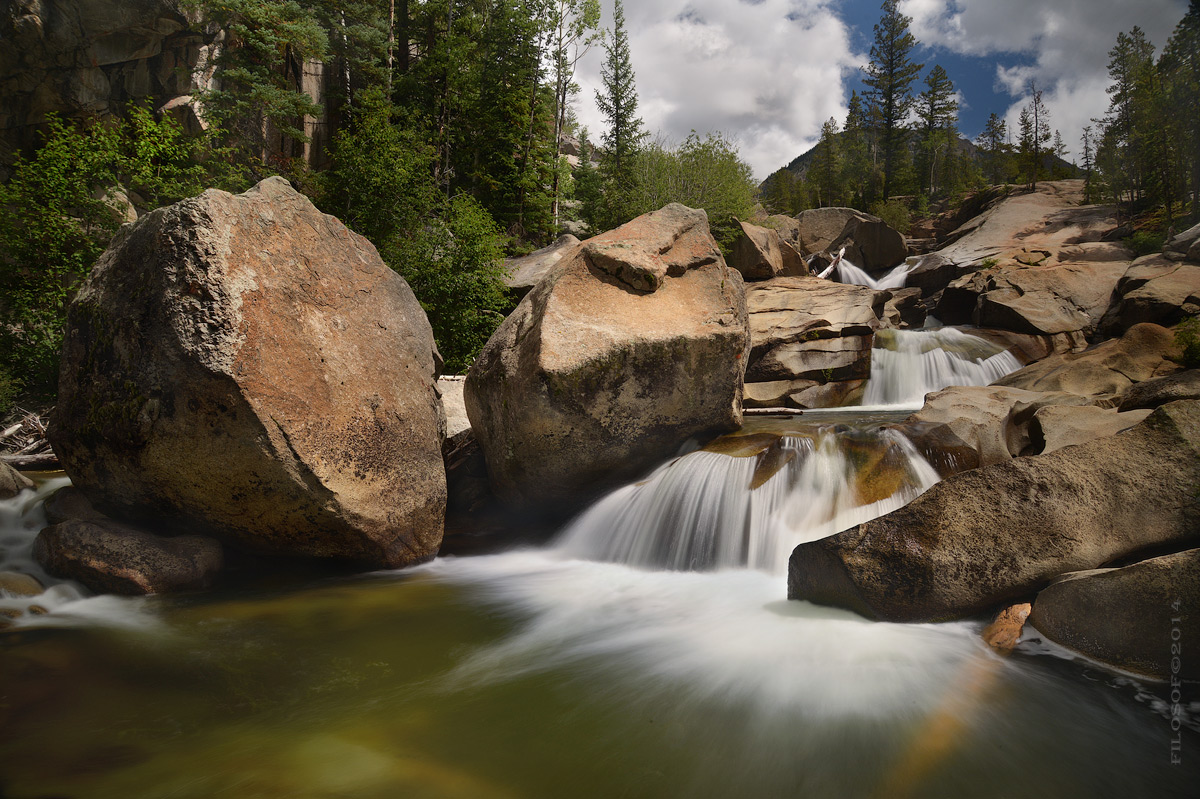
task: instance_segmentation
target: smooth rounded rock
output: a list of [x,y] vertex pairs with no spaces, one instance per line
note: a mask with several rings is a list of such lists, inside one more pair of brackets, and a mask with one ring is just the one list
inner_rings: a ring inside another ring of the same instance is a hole
[[34,557],[50,573],[61,578],[77,580],[95,592],[135,595],[208,588],[223,565],[222,547],[216,540],[202,536],[188,535],[168,538],[155,535],[131,526],[109,521],[68,521],[43,529],[34,542]]

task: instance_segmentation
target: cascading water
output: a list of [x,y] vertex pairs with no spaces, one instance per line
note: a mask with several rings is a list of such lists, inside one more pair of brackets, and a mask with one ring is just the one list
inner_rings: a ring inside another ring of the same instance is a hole
[[[640,483],[617,490],[589,509],[564,532],[557,551],[584,559],[621,563],[643,568],[697,571],[749,567],[780,575],[792,550],[800,543],[821,538],[904,505],[938,481],[936,472],[902,435],[893,430],[857,431],[827,427],[814,431],[810,437],[784,436],[746,448],[737,456],[710,451],[695,452],[669,462]],[[738,437],[723,440],[736,451]]]
[[933,330],[881,330],[876,333],[869,379],[862,404],[869,407],[889,406],[921,407],[925,394],[951,386],[987,385],[1020,368],[1021,364],[1011,352],[996,344],[953,328],[942,328]]
[[852,263],[842,258],[835,269],[838,276],[838,282],[865,286],[875,289],[890,289],[901,288],[905,286],[908,272],[913,268],[912,264],[904,263],[900,264],[878,279],[873,278],[866,272]]

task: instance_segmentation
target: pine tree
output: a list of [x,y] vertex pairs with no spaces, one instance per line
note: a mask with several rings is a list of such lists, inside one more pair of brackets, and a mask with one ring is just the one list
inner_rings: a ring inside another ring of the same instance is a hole
[[816,149],[810,176],[817,193],[817,202],[820,207],[838,206],[843,202],[842,179],[842,159],[840,149],[838,124],[833,117],[823,124],[821,137]]
[[1019,145],[1020,151],[1025,160],[1026,175],[1029,189],[1035,188],[1047,151],[1043,146],[1051,141],[1051,131],[1049,125],[1049,114],[1042,99],[1043,91],[1037,88],[1036,83],[1031,82],[1029,86],[1030,98],[1029,104],[1022,109],[1019,119],[1020,129]]
[[957,137],[956,127],[958,107],[954,85],[941,65],[935,65],[925,79],[926,89],[920,95],[916,103],[919,126],[918,150],[920,155],[918,172],[930,196],[936,195],[938,187],[938,172],[944,170]]
[[1190,193],[1192,217],[1200,216],[1200,117],[1194,110],[1200,107],[1200,0],[1190,0],[1189,9],[1175,29],[1163,50],[1158,67],[1164,83],[1163,100],[1164,112],[1163,119],[1171,138],[1179,143],[1178,181],[1185,197]]
[[916,38],[908,31],[912,19],[898,11],[898,0],[883,0],[881,21],[874,26],[874,43],[870,51],[870,62],[864,69],[864,82],[869,88],[866,97],[871,108],[878,116],[880,146],[883,154],[883,200],[889,199],[900,165],[899,161],[906,153],[906,135],[905,122],[914,102],[910,87],[924,65],[911,61],[911,54],[917,43]]
[[[554,75],[554,137],[556,158],[561,156],[561,137],[567,123],[570,95],[579,88],[573,83],[575,70],[579,61],[600,37],[597,31],[599,23],[600,7],[599,0],[553,0],[550,9],[551,44]],[[556,229],[559,217],[560,170],[555,170],[551,192],[551,213]]]
[[852,91],[842,135],[843,147],[842,180],[851,205],[855,207],[868,207],[873,199],[874,173],[871,162],[868,122],[861,98],[856,92]]
[[976,143],[982,152],[987,179],[993,184],[1006,183],[1010,178],[1009,161],[1008,131],[1006,122],[994,113],[991,113],[983,130],[976,139]]
[[1081,157],[1083,162],[1081,166],[1084,171],[1084,204],[1090,204],[1094,202],[1093,174],[1095,165],[1094,156],[1094,139],[1091,126],[1084,126],[1080,141],[1082,150]]
[[637,115],[638,101],[622,2],[615,0],[613,33],[605,42],[605,61],[601,71],[603,89],[596,92],[596,104],[607,120],[607,129],[602,136],[603,149],[600,160],[600,171],[604,180],[607,211],[604,218],[589,222],[600,222],[599,227],[606,228],[621,224],[631,218],[629,204],[634,188],[634,158],[646,135],[642,127],[642,121]]

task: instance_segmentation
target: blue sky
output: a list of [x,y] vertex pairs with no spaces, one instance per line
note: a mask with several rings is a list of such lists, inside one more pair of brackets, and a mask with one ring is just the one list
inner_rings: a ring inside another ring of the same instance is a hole
[[[866,62],[882,0],[626,0],[625,9],[643,119],[648,129],[672,143],[682,140],[690,131],[720,131],[733,137],[759,180],[815,144],[825,119],[843,121],[851,89],[861,88],[861,66]],[[901,11],[913,18],[912,31],[921,43],[917,58],[928,68],[939,62],[946,70],[961,94],[960,130],[974,138],[992,111],[1015,123],[1030,78],[1044,89],[1053,128],[1060,129],[1069,149],[1076,150],[1082,127],[1107,111],[1107,55],[1119,33],[1139,24],[1159,49],[1186,10],[1188,0],[900,0]],[[576,115],[596,138],[604,123],[593,102],[603,55],[597,47],[581,63],[576,78],[582,89],[576,101]],[[603,0],[606,27],[611,21],[612,0]]]

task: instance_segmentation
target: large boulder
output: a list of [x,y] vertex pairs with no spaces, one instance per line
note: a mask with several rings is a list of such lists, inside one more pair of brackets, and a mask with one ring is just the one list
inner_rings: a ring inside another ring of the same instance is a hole
[[117,522],[71,520],[43,529],[34,541],[34,558],[51,574],[61,578],[77,580],[95,592],[134,595],[201,589],[210,586],[223,565],[222,547],[215,539],[194,535],[163,537]]
[[115,518],[167,520],[179,528],[205,531],[256,550],[296,556],[332,557],[390,568],[433,558],[441,538],[446,492],[441,450],[444,420],[435,381],[435,347],[429,322],[406,283],[383,263],[370,243],[315,207],[280,178],[271,178],[238,197],[216,190],[151,213],[120,231],[69,308],[58,400],[50,428],[50,441],[74,483],[98,509]]
[[732,246],[728,261],[729,265],[737,270],[746,281],[765,280],[783,275],[784,271],[783,255],[779,233],[775,230],[738,221],[740,231]]
[[926,395],[924,406],[905,421],[905,425],[914,425],[922,431],[922,436],[951,436],[974,450],[978,456],[977,465],[984,466],[1008,461],[1023,454],[1030,454],[1031,433],[1028,427],[1039,411],[1050,406],[1083,405],[1089,402],[1088,398],[1063,392],[1041,392],[993,385],[989,386],[954,386]]
[[20,492],[34,487],[33,482],[5,463],[0,462],[0,500],[7,499],[17,496]]
[[1200,639],[1200,548],[1145,560],[1125,567],[1082,571],[1065,574],[1038,594],[1028,622],[1048,639],[1103,663],[1159,679],[1200,679],[1200,658],[1194,657],[1194,642]]
[[907,245],[903,235],[889,226],[878,217],[849,208],[832,207],[806,210],[797,215],[800,251],[806,255],[827,251],[836,252],[842,247],[846,248],[845,258],[858,267],[870,271],[889,269],[903,262],[907,256]]
[[927,621],[960,618],[1033,594],[1062,573],[1098,567],[1151,547],[1193,547],[1200,538],[1200,504],[1194,491],[1200,482],[1200,402],[1184,401],[1160,407],[1142,423],[1122,433],[1039,456],[1022,458],[950,476],[902,509],[827,538],[795,548],[789,566],[789,597],[848,607],[870,617],[892,621]]
[[538,283],[551,269],[581,243],[575,235],[565,234],[546,247],[524,256],[507,260],[504,264],[505,276],[502,280],[506,286],[522,297]]
[[498,495],[511,504],[570,502],[640,475],[690,438],[740,427],[743,374],[749,347],[742,276],[727,266],[711,236],[705,214],[674,203],[588,241],[550,272],[526,297],[489,340],[467,376],[464,393],[467,411]]
[[1177,372],[1181,367],[1171,359],[1177,352],[1172,332],[1157,325],[1148,323],[1133,326],[1119,339],[1110,340],[1083,352],[1054,355],[1029,365],[998,380],[995,385],[1044,392],[1065,392],[1083,396],[1102,398],[1108,404],[1113,405],[1136,383]]
[[1133,386],[1122,396],[1119,408],[1122,412],[1137,409],[1151,409],[1170,402],[1186,399],[1200,399],[1200,369],[1192,369],[1170,375],[1148,379]]
[[746,372],[747,385],[760,384],[747,392],[747,404],[762,407],[786,406],[804,408],[835,406],[861,394],[862,382],[868,377],[874,332],[881,326],[875,308],[884,306],[879,293],[867,287],[835,283],[814,277],[784,277],[753,284],[745,289],[751,337],[751,357]]
[[1110,305],[1100,322],[1100,331],[1106,335],[1118,336],[1134,325],[1150,322],[1166,326],[1174,325],[1185,317],[1200,314],[1200,266],[1173,261],[1161,255],[1153,255],[1136,260],[1124,273],[1116,288]]
[[933,312],[945,324],[969,324],[1038,335],[1048,335],[1077,332],[1089,335],[1095,330],[1110,303],[1114,290],[1126,269],[1126,264],[1115,262],[1052,263],[1044,265],[1026,265],[1016,259],[1031,255],[1026,249],[1000,265],[968,274],[956,279],[945,288]]

